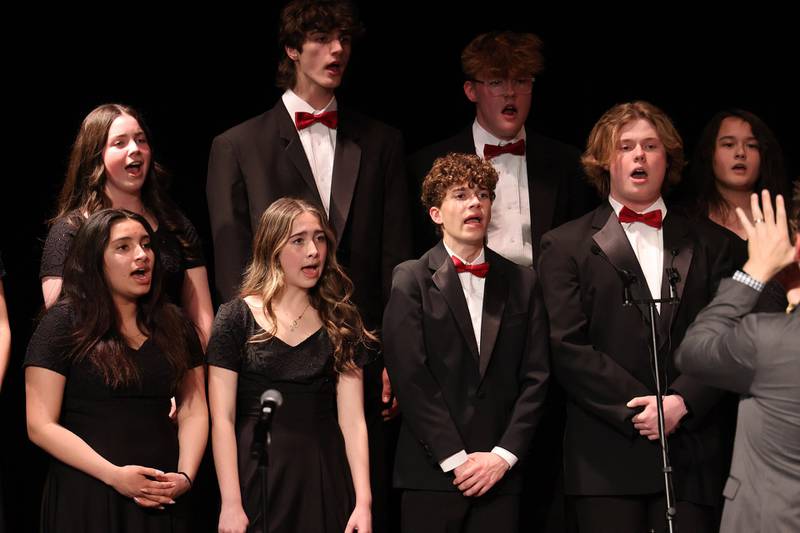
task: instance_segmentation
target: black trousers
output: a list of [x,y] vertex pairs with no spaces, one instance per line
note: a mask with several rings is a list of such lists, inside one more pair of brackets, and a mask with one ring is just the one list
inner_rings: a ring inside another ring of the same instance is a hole
[[405,490],[402,494],[402,510],[401,529],[403,533],[517,533],[519,520],[519,494],[505,494],[495,495],[490,493],[480,497],[465,497],[459,492],[442,492]]
[[[663,493],[649,495],[619,496],[573,496],[568,499],[576,517],[579,533],[647,533],[651,531],[658,533],[666,532],[666,500]],[[706,506],[678,500],[675,505],[677,514],[674,521],[675,531],[679,533],[712,533],[716,531],[715,509],[711,506]]]

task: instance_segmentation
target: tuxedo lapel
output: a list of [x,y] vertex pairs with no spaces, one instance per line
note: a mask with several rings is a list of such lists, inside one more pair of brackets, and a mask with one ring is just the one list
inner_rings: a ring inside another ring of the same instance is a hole
[[338,127],[333,168],[330,213],[329,217],[340,241],[347,221],[360,168],[361,148],[351,131],[347,127],[346,115],[344,115]]
[[480,340],[481,344],[479,359],[480,374],[482,379],[490,362],[500,327],[508,292],[508,285],[506,277],[501,270],[502,266],[497,254],[486,248],[486,257],[490,267],[484,287],[484,293]]
[[464,295],[462,287],[454,266],[441,242],[429,253],[429,268],[434,271],[431,279],[440,292],[451,311],[458,327],[468,346],[476,362],[478,361],[478,348],[473,330],[471,316]]
[[294,124],[282,102],[275,107],[278,114],[279,134],[284,143],[284,150],[288,159],[294,166],[304,181],[311,191],[314,199],[318,205],[322,206],[322,201],[308,160],[297,131]]
[[[625,285],[622,270],[636,277],[629,286],[632,299],[637,300],[645,300],[651,297],[646,284],[646,279],[628,239],[611,206],[607,203],[596,209],[592,223],[594,228],[600,228],[593,236],[593,240],[609,263],[617,270],[612,274],[619,279],[621,285]],[[646,306],[637,304],[645,319],[649,321],[649,313]]]
[[554,214],[556,205],[557,184],[546,178],[559,175],[551,167],[552,161],[548,153],[541,149],[540,143],[532,142],[532,135],[528,135],[526,141],[526,159],[530,213],[531,235],[533,243],[538,243],[546,230],[553,227]]

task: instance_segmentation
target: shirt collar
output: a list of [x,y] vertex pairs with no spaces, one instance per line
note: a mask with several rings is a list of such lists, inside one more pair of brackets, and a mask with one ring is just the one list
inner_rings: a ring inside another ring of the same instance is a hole
[[[667,208],[665,203],[662,197],[659,197],[654,203],[641,212],[642,214],[653,211],[657,210],[661,210],[662,215],[662,219],[666,217],[667,212]],[[608,200],[612,207],[616,215],[619,216],[619,213],[624,206],[625,205],[619,202],[609,195]]]
[[495,136],[482,127],[476,118],[473,123],[472,129],[473,137],[476,147],[477,153],[482,156],[484,147],[486,144],[497,145],[504,145],[516,142],[517,141],[527,139],[524,125],[512,140],[504,140]]
[[442,242],[448,255],[457,257],[460,261],[466,265],[479,264],[485,262],[485,247],[482,247],[480,252],[476,258],[471,261],[467,261],[453,252],[446,244],[443,240]]
[[317,115],[324,112],[337,110],[336,96],[333,96],[326,106],[319,110],[315,109],[307,102],[300,97],[290,89],[286,90],[282,96],[282,100],[293,122],[294,122],[296,112],[302,112],[311,113]]

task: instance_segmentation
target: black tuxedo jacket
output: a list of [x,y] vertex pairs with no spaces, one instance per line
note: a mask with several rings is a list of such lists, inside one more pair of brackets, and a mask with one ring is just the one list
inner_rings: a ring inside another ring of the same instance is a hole
[[[486,258],[491,267],[485,281],[480,353],[476,343],[469,312],[458,275],[441,241],[418,260],[404,262],[395,269],[389,303],[384,314],[383,330],[384,358],[404,413],[395,462],[394,483],[400,488],[456,492],[452,473],[443,473],[438,463],[463,449],[468,452],[487,451],[498,445],[523,459],[541,414],[549,371],[548,356],[547,323],[538,280],[533,270],[518,266],[486,248]],[[501,492],[518,492],[521,487],[520,467],[516,466],[492,489]]]
[[[377,327],[388,294],[393,266],[411,256],[410,216],[403,163],[403,144],[399,131],[352,111],[340,110],[334,161],[329,220],[338,237],[337,256],[354,283],[355,290],[353,298],[370,326]],[[281,100],[272,109],[230,129],[214,139],[210,152],[207,193],[215,256],[216,284],[219,297],[226,301],[233,297],[251,253],[252,239],[263,211],[273,202],[282,197],[296,197],[321,205],[321,201],[312,172],[296,129]]]
[[[651,298],[645,278],[625,233],[608,201],[592,212],[544,235],[538,266],[550,321],[553,373],[567,392],[567,419],[564,443],[565,493],[577,495],[628,495],[654,493],[664,490],[658,442],[640,436],[630,420],[637,411],[625,407],[630,398],[655,394],[654,374],[651,369],[649,313],[646,306],[623,306],[624,269],[636,277],[629,286],[632,299]],[[728,240],[712,238],[701,224],[668,210],[663,226],[664,268],[675,268],[680,276],[677,283],[678,305],[662,304],[657,320],[659,355],[666,370],[667,391],[682,395],[689,411],[676,432],[668,438],[677,498],[711,506],[718,504],[730,442],[729,418],[723,416],[726,406],[722,392],[680,374],[674,364],[673,354],[695,316],[711,299],[721,278],[729,274],[731,269]],[[661,298],[669,294],[668,276],[664,273]]]
[[[597,195],[586,183],[579,159],[579,151],[573,147],[533,132],[529,127],[526,131],[526,157],[529,188],[533,256],[537,257],[541,238],[547,231],[584,214],[598,203]],[[453,152],[476,154],[471,125],[454,136],[422,149],[408,159],[412,202],[418,207],[422,183],[435,159]],[[415,255],[421,255],[439,239],[426,211],[420,207],[414,217],[414,227]]]

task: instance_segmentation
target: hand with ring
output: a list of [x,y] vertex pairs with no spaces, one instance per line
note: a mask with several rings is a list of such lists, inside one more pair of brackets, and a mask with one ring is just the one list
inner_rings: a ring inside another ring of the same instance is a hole
[[748,218],[741,208],[736,208],[736,212],[746,232],[748,239],[748,260],[743,267],[744,271],[753,278],[764,283],[768,282],[773,276],[795,260],[795,251],[789,238],[786,209],[782,195],[777,195],[774,210],[772,204],[769,191],[763,190],[760,207],[757,193],[751,196],[751,212],[755,222],[751,224]]

